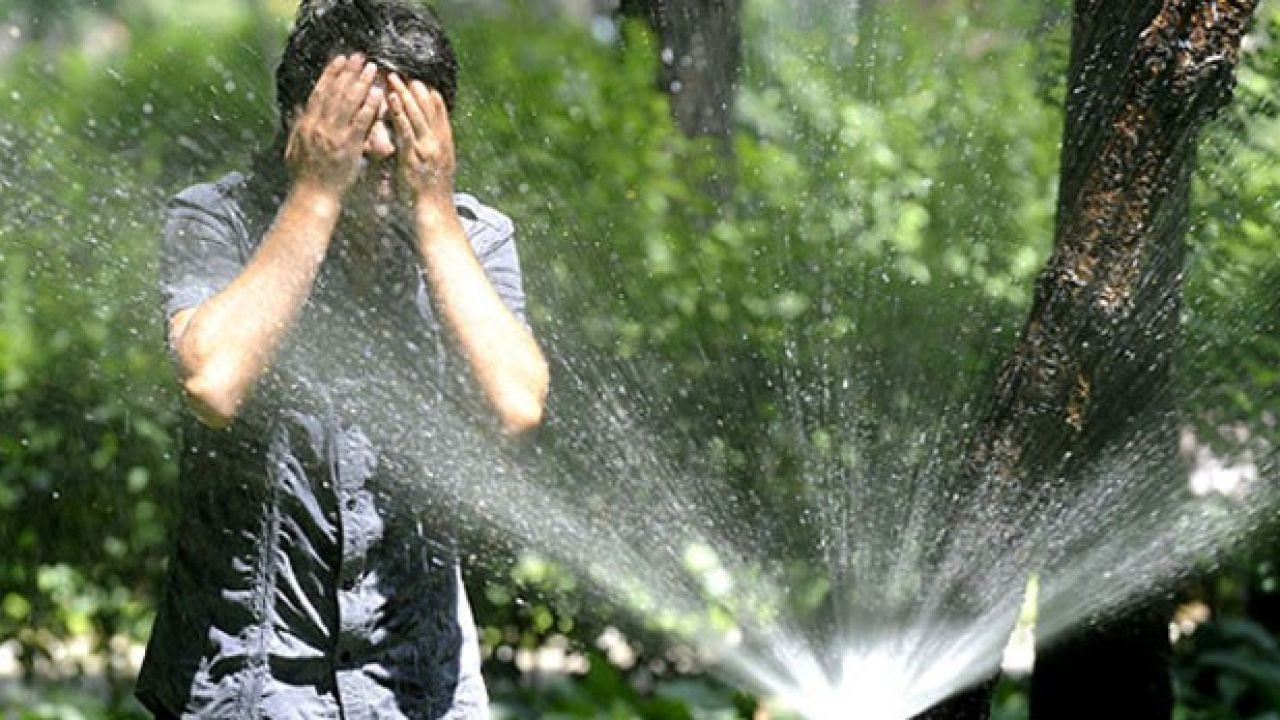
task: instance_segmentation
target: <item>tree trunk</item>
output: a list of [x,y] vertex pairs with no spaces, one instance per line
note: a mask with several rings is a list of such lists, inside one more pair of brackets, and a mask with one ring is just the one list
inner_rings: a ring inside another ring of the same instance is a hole
[[[1028,505],[1068,491],[1080,467],[1138,417],[1164,417],[1168,433],[1167,470],[1174,461],[1176,444],[1171,403],[1162,391],[1168,384],[1180,303],[1188,186],[1199,131],[1230,97],[1241,38],[1259,0],[1076,0],[1054,251],[1038,279],[1033,306],[1016,350],[1001,372],[988,415],[979,428],[970,460],[970,491],[993,525],[1015,538]],[[1148,608],[1043,652],[1034,683],[1032,718],[1113,716],[1117,706],[1103,693],[1121,677],[1134,707],[1125,718],[1168,717],[1171,699],[1165,661],[1168,651],[1166,617],[1161,608]],[[928,713],[929,718],[987,718],[989,686],[960,696]],[[1030,484],[1033,478],[1061,478],[1062,489]]]
[[660,40],[662,65],[659,80],[660,86],[670,97],[673,116],[684,133],[691,137],[707,137],[716,140],[724,152],[730,153],[741,55],[741,0],[621,0],[621,14],[642,18],[654,28]]

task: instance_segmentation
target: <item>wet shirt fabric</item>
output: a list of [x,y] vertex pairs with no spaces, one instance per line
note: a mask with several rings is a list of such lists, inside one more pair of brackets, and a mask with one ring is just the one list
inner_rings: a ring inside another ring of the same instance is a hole
[[[457,470],[446,461],[423,463],[440,434],[448,396],[460,386],[408,236],[389,222],[370,276],[328,256],[299,319],[286,337],[270,369],[229,429],[216,432],[190,420],[184,428],[180,516],[166,586],[136,690],[141,701],[159,717],[205,718],[464,719],[488,717],[476,632],[461,582],[447,511],[429,502],[433,489],[447,488]],[[229,284],[247,264],[271,220],[269,211],[254,212],[246,177],[234,173],[213,184],[193,186],[171,201],[164,236],[161,284],[168,316],[199,304]],[[511,309],[523,320],[523,293],[511,222],[467,195],[457,195],[458,216],[490,280]],[[329,256],[341,255],[341,237],[336,235]],[[427,502],[406,500],[416,490]]]

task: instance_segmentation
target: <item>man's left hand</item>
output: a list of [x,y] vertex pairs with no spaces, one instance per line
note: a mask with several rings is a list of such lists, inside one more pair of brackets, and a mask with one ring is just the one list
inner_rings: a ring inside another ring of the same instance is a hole
[[407,84],[398,75],[392,74],[389,78],[391,92],[387,99],[393,116],[397,139],[397,154],[402,186],[413,194],[411,199],[417,207],[427,202],[437,208],[453,209],[453,182],[456,162],[451,127],[445,103],[440,93],[415,80]]

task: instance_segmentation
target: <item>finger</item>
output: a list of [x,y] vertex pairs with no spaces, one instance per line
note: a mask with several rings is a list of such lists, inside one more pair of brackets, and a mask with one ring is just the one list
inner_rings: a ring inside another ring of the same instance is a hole
[[341,126],[352,122],[369,98],[378,69],[375,63],[370,62],[365,64],[359,73],[352,81],[345,91],[343,100],[335,119]]
[[414,146],[415,134],[402,99],[398,92],[392,92],[388,97],[388,103],[390,107],[394,126],[396,132],[398,153],[401,154],[402,159],[407,158]]
[[384,93],[380,88],[372,88],[368,93],[363,103],[353,119],[353,126],[360,131],[360,136],[367,139],[374,125],[383,113],[385,108]]
[[347,57],[340,54],[332,59],[326,67],[317,81],[308,99],[306,109],[308,111],[322,111],[327,95],[329,86],[333,84],[334,80],[345,68]]
[[[327,119],[336,120],[342,117],[347,104],[347,93],[365,70],[366,65],[363,54],[356,53],[349,56],[345,64],[336,74],[326,89],[325,102],[323,114]],[[355,113],[354,107],[349,113]]]
[[427,121],[433,128],[437,128],[441,117],[436,102],[437,93],[433,90],[428,88],[424,92],[420,90],[415,86],[415,97],[418,101],[420,106]]
[[447,106],[441,93],[433,89],[429,93],[430,102],[428,106],[428,120],[442,139],[451,139],[451,128]]
[[393,76],[392,81],[400,100],[403,111],[411,124],[414,136],[419,137],[427,137],[430,133],[430,127],[421,107],[417,101],[413,92],[398,76]]
[[421,110],[428,129],[434,131],[438,130],[440,119],[434,107],[434,102],[432,98],[433,90],[423,83],[415,80],[411,83],[410,88],[414,98]]
[[416,105],[407,86],[398,74],[392,73],[388,79],[389,85],[392,92],[389,101],[394,98],[393,113],[398,116],[397,122],[402,119],[405,124],[405,137],[411,140],[415,137],[416,133],[411,112],[411,107],[416,110]]

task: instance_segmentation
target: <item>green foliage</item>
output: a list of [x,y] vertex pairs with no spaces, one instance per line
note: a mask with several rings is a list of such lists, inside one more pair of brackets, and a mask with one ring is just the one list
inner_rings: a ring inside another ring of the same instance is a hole
[[755,702],[707,678],[648,680],[643,691],[637,689],[633,679],[615,667],[600,653],[590,655],[590,669],[580,678],[555,678],[540,683],[536,680],[521,688],[502,691],[492,713],[495,720],[511,720],[539,718],[607,718],[611,720],[637,720],[649,718],[667,720],[735,720],[751,716]]
[[[114,638],[145,638],[164,555],[170,489],[177,473],[173,456],[176,400],[161,328],[152,268],[164,194],[176,184],[228,160],[211,149],[242,143],[271,113],[249,92],[231,92],[226,77],[259,78],[262,67],[228,69],[218,62],[192,63],[209,49],[199,32],[189,29],[139,41],[133,52],[99,55],[68,49],[51,56],[45,46],[29,45],[8,59],[0,83],[5,112],[0,131],[8,160],[3,180],[19,188],[0,225],[0,317],[0,404],[6,421],[0,427],[0,495],[0,542],[7,550],[0,572],[3,595],[0,637],[17,639],[26,670],[48,663],[54,644],[75,637],[90,638],[100,656],[120,655],[109,648]],[[217,56],[242,58],[240,28],[223,34]],[[121,702],[130,679],[122,676],[110,695]],[[199,135],[200,143],[172,134],[174,127]],[[234,122],[199,121],[211,117],[231,118]],[[269,97],[260,84],[257,98]]]
[[[891,447],[894,429],[874,424],[878,416],[935,413],[944,403],[972,401],[998,347],[1009,347],[1028,301],[1030,284],[1050,242],[1060,111],[1046,99],[1041,43],[1031,43],[995,10],[919,29],[893,8],[849,38],[816,14],[806,23],[788,19],[794,4],[764,1],[747,4],[747,50],[732,164],[727,171],[716,149],[680,136],[654,83],[659,53],[643,27],[625,25],[620,46],[601,44],[579,28],[546,26],[529,17],[495,18],[455,29],[464,69],[458,128],[463,186],[480,193],[517,219],[536,326],[545,344],[567,363],[558,378],[639,369],[645,406],[695,459],[720,463],[782,514],[801,497],[797,486],[818,437],[831,464],[852,463],[849,434],[875,432]],[[824,417],[816,405],[796,413],[763,387],[794,386],[799,396],[829,394],[836,377],[853,379],[849,403]],[[716,196],[716,175],[733,178],[729,192]],[[820,588],[822,579],[796,573],[795,582]],[[857,380],[874,374],[877,383],[860,389]],[[938,402],[911,403],[923,394],[943,398]],[[1061,44],[1061,25],[1048,34]],[[937,389],[939,376],[957,381]],[[945,326],[956,333],[920,332]],[[920,427],[906,418],[896,428]]]
[[[625,358],[647,348],[678,358],[722,352],[778,358],[782,340],[803,333],[839,340],[877,317],[861,307],[874,299],[859,279],[873,272],[908,296],[912,310],[962,314],[995,303],[1006,319],[1016,319],[1051,237],[1052,195],[1060,114],[1040,99],[1039,78],[1023,70],[1039,56],[1020,36],[962,22],[940,30],[954,52],[987,37],[984,53],[939,66],[937,38],[907,31],[905,19],[890,15],[875,39],[835,64],[816,60],[842,52],[842,38],[818,28],[803,33],[778,20],[785,8],[773,2],[748,4],[749,56],[740,111],[744,127],[736,142],[735,193],[715,203],[701,193],[716,165],[714,151],[680,137],[667,115],[665,99],[652,89],[658,55],[650,37],[635,25],[624,26],[622,50],[602,45],[572,26],[527,33],[530,19],[490,20],[459,31],[465,80],[459,129],[464,185],[483,192],[520,221],[530,267],[542,269],[533,277],[544,322],[559,331],[567,310],[576,310],[593,343]],[[864,64],[877,74],[870,95],[856,69]],[[493,43],[481,38],[515,36],[523,26],[522,43]],[[924,349],[922,357],[947,358],[956,353]],[[1001,113],[1008,122],[991,124],[992,113]],[[847,277],[848,287],[832,287],[832,280]],[[891,331],[894,318],[873,329]]]
[[1280,639],[1265,627],[1246,618],[1226,617],[1212,621],[1199,629],[1189,642],[1191,647],[1183,649],[1187,659],[1177,665],[1176,677],[1184,707],[1178,715],[1178,720],[1274,720],[1280,717]]
[[[1274,418],[1280,411],[1276,357],[1280,355],[1280,332],[1276,324],[1276,301],[1280,280],[1275,251],[1280,233],[1280,101],[1280,9],[1273,4],[1260,15],[1239,70],[1235,102],[1208,133],[1202,149],[1194,196],[1197,210],[1189,237],[1193,248],[1188,284],[1186,360],[1188,384],[1195,396],[1194,405],[1212,438],[1214,427],[1242,423],[1267,436],[1273,435]],[[1264,412],[1273,418],[1268,425],[1257,422]]]
[[0,694],[0,711],[6,719],[19,720],[149,720],[153,716],[136,703],[113,702],[106,694],[86,688],[46,687],[43,683],[28,687],[9,688],[7,692]]
[[[769,469],[777,479],[764,499],[785,509],[808,454],[852,465],[844,416],[802,418],[798,430],[773,395],[743,391],[785,381],[810,390],[836,374],[872,367],[884,381],[861,392],[862,416],[887,416],[923,390],[970,401],[987,365],[1011,344],[1051,238],[1066,37],[1061,3],[940,3],[925,21],[914,4],[882,4],[854,25],[836,4],[817,4],[793,18],[797,2],[758,0],[746,4],[747,53],[730,167],[719,149],[681,136],[657,87],[658,49],[646,29],[628,23],[618,43],[596,41],[586,29],[523,12],[460,15],[451,29],[464,66],[457,118],[461,186],[513,215],[520,230],[535,325],[565,363],[654,369],[646,392],[694,451],[742,476]],[[145,638],[160,577],[173,483],[177,402],[153,285],[155,244],[165,195],[238,166],[276,131],[269,68],[261,50],[264,29],[225,7],[221,21],[199,24],[132,18],[114,45],[23,44],[0,65],[0,203],[0,543],[0,638],[19,640],[28,671],[46,660],[56,640],[88,635],[105,656],[112,637]],[[1239,100],[1209,134],[1197,178],[1184,376],[1196,413],[1260,429],[1259,413],[1275,409],[1277,342],[1273,301],[1280,284],[1273,258],[1280,218],[1279,12],[1273,4],[1241,69]],[[631,671],[620,670],[593,649],[586,676],[547,682],[498,667],[494,689],[503,717],[719,718],[748,716],[753,703],[712,680],[652,670],[653,646]],[[473,582],[487,653],[534,648],[556,634],[589,645],[604,624],[574,577],[557,565],[526,555]],[[1265,697],[1276,649],[1256,627],[1223,621],[1184,676],[1198,718],[1234,717],[1245,698]],[[103,700],[69,697],[13,700],[25,719],[129,713],[123,676]],[[799,562],[792,577],[801,606],[817,607],[826,589],[821,576]],[[1007,687],[998,703],[1009,718],[1022,710],[1023,694]]]
[[1002,677],[997,684],[993,696],[991,711],[991,720],[1024,720],[1028,717],[1029,697],[1029,683],[1027,678],[1014,678]]

